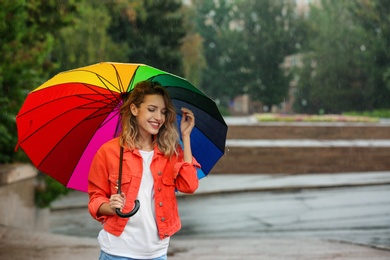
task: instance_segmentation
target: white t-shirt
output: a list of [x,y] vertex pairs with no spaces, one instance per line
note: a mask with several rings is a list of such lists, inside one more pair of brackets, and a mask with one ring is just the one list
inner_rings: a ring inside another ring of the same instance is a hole
[[118,237],[106,232],[104,229],[100,231],[98,239],[101,249],[108,254],[126,257],[142,259],[155,258],[167,254],[169,243],[169,237],[162,240],[161,241],[158,235],[158,231],[155,216],[154,191],[154,180],[150,169],[150,165],[153,157],[154,151],[140,151],[139,151],[143,159],[143,174],[137,198],[140,202],[140,207],[137,213],[130,218],[122,234]]

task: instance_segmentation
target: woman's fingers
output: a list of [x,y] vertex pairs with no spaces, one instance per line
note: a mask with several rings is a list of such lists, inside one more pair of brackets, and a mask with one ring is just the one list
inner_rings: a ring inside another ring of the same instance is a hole
[[114,212],[116,208],[120,208],[118,209],[122,210],[125,204],[125,197],[123,193],[121,194],[115,194],[110,197],[110,207]]
[[187,119],[188,118],[194,119],[194,115],[192,111],[187,108],[183,108],[185,107],[181,108],[181,110],[183,113],[183,117]]
[[195,117],[192,111],[187,108],[182,108],[181,110],[183,113],[181,123],[181,130],[182,134],[189,134],[192,130],[195,124]]

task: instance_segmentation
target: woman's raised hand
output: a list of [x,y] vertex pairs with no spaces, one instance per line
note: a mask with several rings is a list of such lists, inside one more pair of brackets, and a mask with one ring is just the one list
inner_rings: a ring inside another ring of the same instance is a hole
[[180,127],[182,136],[189,136],[195,124],[195,117],[192,111],[186,108],[181,108],[182,113],[183,111]]

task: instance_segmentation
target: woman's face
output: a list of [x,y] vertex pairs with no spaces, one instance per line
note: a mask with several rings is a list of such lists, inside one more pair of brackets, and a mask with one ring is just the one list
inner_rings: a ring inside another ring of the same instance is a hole
[[156,135],[163,124],[164,124],[167,110],[165,104],[163,97],[160,95],[154,94],[152,95],[146,95],[143,102],[138,109],[134,104],[131,104],[131,110],[132,114],[136,117],[139,127],[139,131],[142,137],[146,139],[151,135]]

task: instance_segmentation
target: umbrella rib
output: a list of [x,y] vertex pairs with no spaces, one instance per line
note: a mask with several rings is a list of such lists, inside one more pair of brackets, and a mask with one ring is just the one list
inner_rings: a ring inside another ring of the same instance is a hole
[[[104,118],[103,123],[99,125],[98,129],[102,127],[114,118],[119,112],[118,108],[117,110],[118,111],[114,114],[108,119],[108,117]],[[48,157],[55,148],[56,147],[61,143],[59,142],[57,142],[57,143],[45,157],[46,158]],[[93,137],[93,134],[89,139],[87,143],[86,144],[86,148],[89,145]],[[75,164],[73,169],[72,172],[75,170],[78,164],[78,163],[82,157],[83,156],[81,156],[76,164]],[[65,134],[61,140],[62,140],[69,134],[70,134],[71,131],[68,131],[66,135]],[[113,138],[114,138],[118,128],[118,123],[117,126],[115,130]],[[67,182],[68,183],[71,177],[70,175]],[[87,118],[94,118],[98,116],[91,117],[91,116]],[[111,112],[107,114],[112,114]],[[82,150],[85,151],[85,148]],[[76,124],[75,128],[77,126]],[[43,159],[42,162],[44,161]]]
[[[86,119],[92,119],[97,117],[101,117],[99,116],[107,114],[106,112],[100,113],[96,113],[98,112],[103,109],[99,109],[99,111],[97,111],[93,114],[97,114],[95,116],[91,116],[91,115],[85,118]],[[114,109],[110,110],[110,114],[113,111],[117,110],[118,111],[119,111],[119,109],[115,108],[118,106],[116,105],[114,106],[107,106],[103,108],[112,107],[114,107]],[[118,112],[116,112],[118,113],[120,112]]]
[[[37,167],[39,169],[42,164],[43,163],[44,163],[47,157],[49,157],[52,152],[55,151],[56,147],[60,145],[62,141],[63,140],[71,133],[74,128],[78,126],[78,124],[76,124],[73,128],[64,135],[63,135],[61,139],[57,142],[56,143],[44,157],[41,161]],[[72,171],[72,173],[77,166],[77,163],[76,163]],[[92,137],[91,137],[87,143],[86,144],[87,147],[89,143]],[[69,177],[67,181],[68,182],[69,182],[70,176]]]
[[[64,139],[71,133],[74,128],[78,126],[78,124],[76,124],[73,128],[68,131],[67,132],[57,143],[56,141],[56,145],[50,149],[49,154],[48,152],[44,158],[43,158],[41,162],[38,166],[39,167],[46,159],[51,153],[51,152],[55,150],[55,149],[61,142]],[[38,131],[39,130],[45,126],[42,126],[34,132],[34,133]],[[86,118],[94,118],[97,116],[90,116]],[[103,121],[104,122],[109,122],[105,119],[108,117],[105,117]],[[106,113],[107,115],[111,114],[112,111],[108,112],[110,113]],[[52,122],[55,119],[51,120],[48,123]],[[66,113],[62,113],[60,116],[62,115]],[[101,126],[103,125],[99,125],[99,127]],[[104,112],[103,114],[100,115],[104,115]],[[81,120],[84,121],[85,119]],[[33,134],[29,135],[30,136]],[[73,108],[72,110],[74,110]],[[68,110],[67,112],[69,112]],[[94,114],[93,112],[92,114]],[[55,118],[58,118],[59,116],[58,117]],[[47,125],[46,123],[45,125]],[[89,144],[89,141],[88,142]]]
[[[225,137],[227,133],[227,126],[222,124],[222,123],[217,120],[216,121],[221,124],[220,125],[221,128],[218,129],[218,132],[217,130],[210,127],[205,120],[201,117],[197,117],[195,125],[200,132],[206,136],[209,137],[209,132],[211,132],[220,137]],[[217,147],[220,149],[223,147],[225,147],[225,144],[219,143],[214,140],[211,138],[209,138],[210,142],[211,142]],[[197,127],[197,122],[202,122],[202,125],[207,126],[209,130],[210,131],[204,131],[201,128]],[[181,114],[176,113],[179,115]]]
[[[58,100],[65,99],[71,97],[79,97],[83,99],[92,101],[91,103],[87,104],[83,104],[83,106],[88,105],[90,105],[94,103],[102,103],[108,105],[113,103],[114,102],[119,100],[118,98],[112,99],[108,97],[106,98],[108,99],[96,100],[95,100],[91,98],[87,98],[82,94],[78,94],[80,95],[75,95],[71,96],[61,97],[57,99],[54,99],[35,107],[18,115],[19,118],[35,110],[47,105],[48,104],[53,102],[57,102]],[[102,96],[104,95],[98,93],[96,94],[88,94],[91,95],[98,95]],[[106,95],[103,96],[106,97]],[[75,107],[78,108],[80,107]],[[105,102],[106,101],[108,102]]]
[[[187,89],[181,89],[177,86],[165,86],[165,87],[170,95],[179,89],[180,92],[187,92],[196,95],[191,98],[185,100],[180,98],[176,98],[175,96],[171,96],[172,99],[176,99],[179,101],[188,103],[207,113],[208,114],[216,120],[220,122],[221,124],[226,125],[225,121],[224,121],[222,116],[219,113],[214,101],[205,95],[200,95],[191,91]],[[207,106],[211,106],[214,113],[211,113],[202,107],[206,105]],[[199,102],[198,97],[202,99]],[[217,117],[213,116],[215,115],[220,115]],[[200,107],[199,104],[203,104]]]
[[[110,117],[107,121],[106,119],[103,124],[100,125],[103,126],[109,122],[109,120],[110,122],[112,118],[114,118],[120,113],[119,110],[120,109],[114,109],[110,114],[112,114],[111,118]],[[116,133],[118,129],[118,124],[119,124],[118,122],[114,133],[114,134]],[[117,111],[113,114],[112,112],[115,111]],[[120,122],[120,120],[117,121]]]
[[112,64],[110,65],[114,68],[118,82],[119,88],[119,92],[121,93],[125,92],[125,91],[122,80],[121,79],[121,78],[117,69],[115,65],[114,67],[114,64]]
[[[48,121],[44,124],[42,125],[34,131],[25,137],[18,143],[21,144],[26,140],[28,139],[37,132],[58,118],[62,116],[71,111],[82,109],[89,109],[84,107],[92,103],[96,103],[97,102],[92,102],[89,104],[84,104],[81,106],[75,107],[60,114]],[[113,101],[111,102],[106,104],[106,106],[102,107],[100,110],[103,108],[111,107],[115,108],[117,106],[117,102],[115,105],[111,105],[115,102]],[[85,118],[86,119],[91,119],[105,114],[107,113],[103,113],[95,116],[91,116],[91,115]],[[37,106],[34,110],[38,108]],[[96,112],[92,113],[93,114],[97,113]],[[28,111],[29,112],[33,110]]]
[[[85,84],[87,83],[82,83],[82,85],[96,93],[98,95],[100,95],[107,98],[105,99],[113,102],[115,101],[119,101],[121,100],[118,96],[117,94],[122,92],[116,92],[109,88],[108,85],[101,79],[105,79],[96,73],[94,73],[99,79],[105,87],[105,89],[109,91],[110,94],[107,94],[99,92],[99,91],[92,87],[90,87],[94,85]],[[118,90],[111,82],[107,81],[119,91],[120,91],[120,89]],[[80,95],[76,95],[74,96],[78,96]]]
[[129,86],[132,86],[134,82],[135,78],[135,77],[137,74],[137,72],[140,67],[139,65],[135,70],[130,80]]
[[[118,93],[114,92],[112,92],[112,95],[103,94],[98,92],[99,91],[95,91],[96,94],[79,94],[71,96],[73,97],[78,97],[81,99],[88,100],[92,102],[89,104],[83,104],[85,105],[89,105],[94,103],[99,104],[104,104],[108,105],[114,103],[112,102],[116,102],[120,101],[120,98],[116,97],[119,96]],[[91,96],[101,96],[105,98],[103,99],[97,100],[90,97]]]
[[89,70],[83,69],[79,69],[76,71],[84,71],[89,72],[96,75],[99,80],[107,87],[105,88],[113,93],[115,92],[111,90],[106,83],[107,81],[113,87],[117,90],[117,92],[121,93],[125,92],[121,78],[117,69],[114,64],[111,64],[111,65],[115,71],[116,77],[118,81],[118,87],[114,84],[99,74],[95,72]]
[[[90,87],[94,85],[85,84],[87,83],[82,83],[85,87],[91,90],[97,94],[103,96],[112,101],[117,101],[118,99],[116,94],[121,92],[116,92],[112,90],[101,80],[102,83],[106,86],[106,90],[107,90],[111,93],[109,94],[102,93],[97,90],[95,90],[97,89]],[[97,74],[96,74],[99,79],[100,79],[99,75]]]

